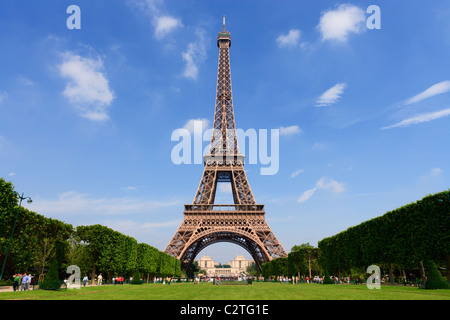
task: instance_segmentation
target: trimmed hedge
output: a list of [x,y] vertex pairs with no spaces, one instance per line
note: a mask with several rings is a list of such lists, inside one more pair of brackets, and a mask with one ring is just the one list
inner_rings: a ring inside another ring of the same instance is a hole
[[425,289],[449,289],[450,287],[448,283],[444,281],[444,280],[442,276],[438,270],[434,262],[431,261],[427,263],[428,270],[428,274],[427,279],[425,283]]
[[140,275],[139,272],[135,272],[133,276],[133,278],[130,283],[134,285],[141,285],[142,283],[140,279]]
[[40,284],[39,289],[48,290],[59,290],[61,286],[61,283],[58,276],[58,264],[56,260],[54,260],[49,270],[47,275],[46,275],[42,284]]
[[331,279],[328,271],[326,269],[325,271],[325,275],[323,279],[323,284],[334,284],[333,280]]
[[434,261],[440,263],[447,263],[447,269],[449,268],[450,244],[450,195],[448,190],[437,194],[430,195],[416,202],[400,207],[381,216],[364,222],[331,237],[325,238],[318,243],[321,253],[320,262],[323,268],[333,273],[341,271],[349,271],[353,268],[361,268],[374,264],[397,265],[403,268],[414,268],[422,261]]
[[[82,274],[89,274],[91,279],[101,272],[110,279],[117,274],[127,275],[137,271],[144,275],[151,276],[181,276],[181,264],[179,260],[145,243],[139,243],[133,238],[101,225],[79,226],[75,228],[70,224],[64,223],[58,220],[49,218],[31,211],[23,207],[18,208],[18,200],[12,183],[0,178],[0,256],[5,255],[16,216],[18,217],[8,257],[8,263],[5,269],[4,278],[18,271],[26,271],[32,269],[44,271],[50,264],[52,258],[56,260],[61,272],[59,276],[63,279],[65,272],[65,267],[74,263],[80,267]],[[75,262],[68,257],[70,253]],[[56,283],[49,287],[56,287]],[[30,246],[34,250],[29,250]]]

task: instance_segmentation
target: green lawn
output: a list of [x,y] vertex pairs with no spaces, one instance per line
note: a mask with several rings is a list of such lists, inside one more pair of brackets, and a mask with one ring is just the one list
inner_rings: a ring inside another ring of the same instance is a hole
[[0,293],[0,300],[10,299],[57,300],[450,300],[450,290],[426,290],[413,287],[383,286],[379,290],[375,289],[370,290],[364,285],[334,285],[304,284],[256,283],[249,285],[213,285],[209,283],[194,284],[190,283],[173,283],[171,285],[163,284],[127,285],[107,285],[57,291],[32,290],[25,292],[6,292]]

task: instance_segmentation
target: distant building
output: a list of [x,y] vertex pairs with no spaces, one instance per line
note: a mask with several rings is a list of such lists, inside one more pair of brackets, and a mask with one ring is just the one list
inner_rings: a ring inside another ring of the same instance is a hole
[[254,264],[254,260],[248,260],[241,255],[236,256],[233,260],[225,264],[230,266],[230,268],[218,268],[219,263],[217,263],[209,256],[206,255],[195,261],[198,263],[200,270],[205,270],[208,276],[223,277],[237,277],[241,275],[246,272],[247,268],[253,264]]

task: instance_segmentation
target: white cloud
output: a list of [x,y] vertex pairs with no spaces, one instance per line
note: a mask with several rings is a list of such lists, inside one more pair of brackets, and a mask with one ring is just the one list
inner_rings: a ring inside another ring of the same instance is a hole
[[441,94],[445,93],[450,91],[450,81],[448,80],[447,80],[433,85],[424,91],[415,96],[412,97],[407,100],[406,101],[403,106],[404,106],[419,102],[425,99]]
[[321,150],[323,150],[327,148],[326,144],[320,142],[316,142],[312,147],[312,149]]
[[299,197],[297,201],[301,203],[306,201],[310,199],[317,190],[319,188],[313,188],[306,191]]
[[182,53],[182,58],[185,63],[185,67],[182,76],[188,78],[197,79],[198,73],[198,64],[204,61],[206,57],[206,50],[204,34],[205,33],[203,29],[198,29],[196,32],[197,39],[193,42],[188,43],[186,51]]
[[137,190],[137,187],[133,186],[129,186],[121,188],[123,190],[132,191]]
[[146,232],[158,229],[165,228],[172,228],[177,227],[181,224],[182,220],[175,220],[160,222],[138,222],[131,220],[104,220],[104,224],[113,229],[124,234],[131,234],[142,231],[146,231]]
[[316,186],[321,189],[331,189],[333,193],[341,193],[345,191],[345,187],[343,183],[340,183],[333,179],[329,180],[323,177],[316,183]]
[[188,130],[190,133],[194,133],[195,130],[200,130],[198,131],[203,132],[207,130],[209,126],[210,122],[208,119],[204,118],[199,118],[201,119],[191,119],[186,122],[183,128],[184,129]]
[[179,205],[181,202],[173,200],[163,201],[154,201],[146,199],[134,198],[99,198],[90,196],[87,194],[83,194],[76,192],[71,191],[60,194],[56,200],[50,200],[37,197],[33,197],[33,204],[30,209],[41,214],[45,214],[62,216],[81,215],[117,215],[140,214],[148,214],[157,209],[164,207]]
[[8,93],[4,91],[0,91],[0,104],[4,101],[5,101],[8,96]]
[[155,28],[155,35],[157,39],[161,39],[174,30],[179,27],[183,26],[180,19],[175,18],[171,16],[159,16],[161,17],[156,17],[154,18]]
[[11,177],[17,174],[15,172],[11,172],[7,174],[9,175],[7,176]]
[[291,175],[290,177],[293,178],[300,174],[301,173],[305,172],[304,171],[303,169],[301,169],[294,171]]
[[188,46],[187,51],[186,51],[182,53],[182,57],[186,64],[185,63],[185,68],[183,74],[184,77],[189,78],[196,79],[198,74],[198,68],[194,60],[196,48],[194,43],[189,43]]
[[316,107],[328,106],[329,105],[336,103],[340,98],[347,86],[346,83],[339,83],[337,84],[326,91],[319,97],[316,103]]
[[109,118],[107,111],[115,97],[114,92],[110,89],[107,77],[104,72],[103,61],[99,56],[95,59],[82,57],[70,52],[63,53],[63,63],[58,66],[61,75],[69,80],[62,94],[76,107],[82,116],[91,120],[100,121],[108,120]]
[[162,13],[163,1],[159,0],[128,0],[128,4],[136,7],[143,12],[151,19],[151,23],[155,28],[154,34],[157,39],[160,40],[166,37],[169,33],[173,32],[177,28],[183,27],[181,20],[170,15]]
[[294,126],[282,127],[279,128],[280,132],[280,136],[287,136],[299,133],[303,132],[302,131],[297,125],[292,125]]
[[443,172],[444,171],[440,168],[432,168],[429,173],[428,176],[433,177],[441,176]]
[[305,191],[297,200],[297,201],[301,203],[306,201],[310,199],[314,194],[317,190],[322,189],[327,190],[329,189],[335,194],[341,193],[345,191],[345,186],[344,184],[332,179],[328,179],[324,177],[323,177],[316,183],[315,187]]
[[409,118],[393,125],[380,128],[383,130],[400,127],[407,127],[413,125],[431,121],[434,120],[445,117],[450,115],[450,108],[439,111],[428,113],[421,114],[411,118]]
[[425,174],[420,176],[418,182],[419,180],[420,185],[434,184],[439,181],[439,183],[443,183],[442,177],[443,179],[443,171],[440,167],[436,167],[431,169]]
[[322,37],[322,40],[335,40],[339,42],[346,42],[351,33],[362,33],[366,28],[365,24],[366,20],[365,12],[361,8],[348,4],[341,4],[334,10],[330,10],[323,13],[320,19],[319,25],[317,27],[321,33]]
[[291,29],[287,35],[280,35],[276,40],[276,41],[280,47],[295,46],[297,45],[300,38],[301,32],[300,30],[295,29]]
[[17,81],[20,85],[27,86],[34,86],[34,82],[31,80],[21,75],[17,77]]

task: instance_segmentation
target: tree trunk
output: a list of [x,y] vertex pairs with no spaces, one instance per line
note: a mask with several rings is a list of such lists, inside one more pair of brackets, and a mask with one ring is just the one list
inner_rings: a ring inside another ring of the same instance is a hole
[[311,257],[309,254],[308,259],[309,274],[309,275],[310,280],[312,276],[311,273]]
[[96,268],[95,264],[94,264],[92,269],[91,278],[91,285],[94,285],[95,276]]
[[422,261],[419,261],[419,268],[422,280],[422,282],[425,282],[427,277],[426,276],[426,275],[423,263]]
[[450,281],[450,254],[446,255],[446,273],[447,281]]
[[393,271],[392,265],[393,264],[389,263],[389,280],[390,284],[395,284],[395,279]]

